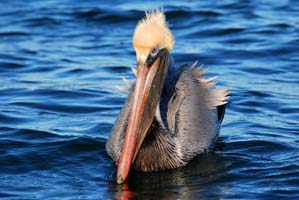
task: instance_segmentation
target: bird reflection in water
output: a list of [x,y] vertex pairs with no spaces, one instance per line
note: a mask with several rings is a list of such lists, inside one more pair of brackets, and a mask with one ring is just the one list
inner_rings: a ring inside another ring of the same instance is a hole
[[115,196],[117,200],[125,200],[134,199],[136,197],[135,193],[131,191],[129,185],[127,183],[123,183],[125,184],[119,185],[118,184],[117,189],[116,196]]
[[122,185],[115,185],[117,192],[115,199],[161,199],[165,200],[176,199],[197,199],[206,198],[205,194],[209,193],[209,194],[213,193],[213,198],[218,200],[218,194],[224,193],[231,193],[230,187],[232,187],[224,181],[219,185],[213,185],[215,179],[221,180],[225,180],[229,174],[228,175],[227,170],[231,164],[230,160],[224,156],[213,153],[209,153],[205,155],[200,155],[197,157],[185,167],[174,170],[170,170],[159,172],[153,172],[145,173],[133,171],[129,176],[126,183]]

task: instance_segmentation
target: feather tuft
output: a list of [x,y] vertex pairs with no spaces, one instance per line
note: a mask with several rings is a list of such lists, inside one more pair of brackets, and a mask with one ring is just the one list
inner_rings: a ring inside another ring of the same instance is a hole
[[133,85],[133,81],[127,79],[127,78],[123,76],[121,77],[124,82],[130,87]]
[[195,69],[196,64],[197,66],[198,60],[197,60],[189,67],[193,69],[194,67]]
[[131,67],[131,69],[133,73],[135,76],[136,78],[137,74],[137,69],[133,67]]
[[122,92],[128,93],[129,92],[129,88],[128,88],[121,86],[115,86],[115,88]]

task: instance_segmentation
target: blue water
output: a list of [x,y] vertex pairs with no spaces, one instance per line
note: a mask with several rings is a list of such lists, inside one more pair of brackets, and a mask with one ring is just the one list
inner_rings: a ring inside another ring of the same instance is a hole
[[[40,1],[0,1],[0,199],[126,199],[130,198],[147,199],[299,199],[299,0],[234,1],[174,1],[167,3],[152,0],[147,2],[85,1],[66,0]],[[188,165],[180,169],[156,173],[140,173],[132,172],[126,184],[118,187],[115,182],[115,166],[105,152],[105,143],[115,119],[127,95],[116,90],[113,85],[124,85],[119,76],[134,77],[129,68],[135,65],[135,59],[131,41],[134,28],[138,20],[144,16],[144,10],[163,6],[176,41],[173,53],[177,64],[193,63],[195,59],[209,67],[208,76],[218,75],[218,86],[231,87],[231,95],[216,151],[196,158]]]

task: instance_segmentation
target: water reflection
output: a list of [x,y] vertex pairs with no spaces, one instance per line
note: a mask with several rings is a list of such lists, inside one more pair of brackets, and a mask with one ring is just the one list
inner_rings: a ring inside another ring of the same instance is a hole
[[125,183],[122,185],[117,186],[117,191],[115,196],[117,200],[125,200],[134,199],[135,196],[136,198],[136,194],[132,191],[131,190],[128,184],[126,183]]
[[[231,193],[230,189],[228,184],[221,180],[228,175],[227,172],[228,168],[231,164],[229,160],[223,156],[215,153],[208,153],[210,154],[201,155],[196,158],[186,166],[182,168],[174,170],[170,170],[162,172],[143,173],[139,172],[132,172],[128,178],[127,182],[121,186],[116,186],[116,199],[132,199],[136,198],[141,199],[175,199],[206,198],[206,196],[213,196],[213,199],[220,199],[220,194],[227,193]],[[213,184],[223,182],[219,186]]]

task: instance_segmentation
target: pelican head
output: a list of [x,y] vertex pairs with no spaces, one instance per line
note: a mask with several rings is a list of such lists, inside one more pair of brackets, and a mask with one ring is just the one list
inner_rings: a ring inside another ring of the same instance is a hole
[[146,17],[139,21],[136,27],[133,38],[133,46],[135,50],[136,54],[137,63],[145,63],[147,58],[151,53],[154,54],[158,52],[159,50],[164,48],[170,51],[173,49],[174,43],[174,39],[172,34],[170,30],[167,25],[164,13],[159,10],[158,11],[146,12]]
[[174,41],[172,34],[167,25],[163,11],[153,11],[151,12],[146,12],[146,16],[142,19],[141,19],[136,27],[133,38],[133,46],[136,52],[137,68],[137,73],[136,82],[134,90],[133,105],[130,115],[128,125],[125,134],[120,157],[118,161],[117,177],[117,181],[120,185],[127,178],[130,168],[130,167],[138,153],[144,139],[153,121],[166,74],[168,65],[168,54],[173,49]]

